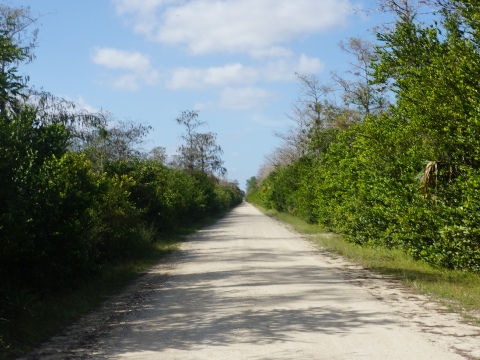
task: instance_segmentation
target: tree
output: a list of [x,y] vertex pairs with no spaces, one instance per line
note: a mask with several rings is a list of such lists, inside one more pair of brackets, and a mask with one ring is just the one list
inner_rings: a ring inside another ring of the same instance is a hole
[[275,133],[276,136],[283,140],[283,143],[278,147],[268,156],[267,160],[275,166],[285,166],[297,160],[308,152],[309,144],[309,139],[308,135],[312,125],[320,122],[322,117],[320,104],[325,96],[332,92],[329,87],[321,85],[317,76],[312,74],[310,75],[304,75],[296,73],[297,77],[299,81],[300,93],[299,97],[292,105],[291,113],[287,115],[293,124],[285,133]]
[[276,132],[275,135],[282,140],[281,145],[274,149],[270,154],[265,157],[266,164],[264,168],[266,174],[258,177],[264,179],[272,169],[278,166],[284,167],[293,163],[302,157],[307,155],[312,149],[312,134],[316,131],[320,131],[335,126],[333,123],[337,109],[331,98],[334,92],[330,86],[322,85],[318,77],[313,74],[306,75],[297,73],[297,77],[299,81],[299,97],[293,102],[291,113],[287,115],[293,124],[285,133]]
[[222,155],[223,151],[216,141],[216,134],[212,132],[202,133],[197,132],[197,129],[206,124],[198,119],[198,112],[194,111],[183,111],[176,121],[179,125],[184,125],[186,132],[180,136],[184,143],[178,149],[178,159],[180,167],[191,173],[198,171],[205,174],[213,175],[217,174],[224,177],[226,170],[223,166],[223,161],[220,156]]
[[[480,103],[477,74],[480,70],[479,41],[479,3],[468,1],[430,1],[434,7],[426,10],[430,12],[438,11],[437,16],[427,24],[418,20],[418,12],[415,3],[406,1],[399,2],[385,1],[397,16],[395,26],[390,30],[376,33],[383,46],[378,47],[378,60],[374,62],[375,75],[380,82],[390,80],[396,96],[396,102],[387,121],[376,124],[378,130],[391,137],[388,152],[377,147],[376,152],[390,153],[390,160],[384,164],[382,177],[391,183],[395,173],[401,181],[396,189],[376,181],[373,185],[383,204],[377,207],[384,213],[396,208],[393,203],[402,204],[397,214],[391,215],[388,232],[390,237],[397,238],[409,252],[417,258],[443,266],[476,270],[480,267],[478,219],[480,212],[476,183],[480,174],[480,118],[478,114]],[[404,196],[392,196],[388,194],[398,194],[406,189]],[[369,158],[380,157],[370,153]]]
[[8,109],[12,110],[16,110],[18,106],[19,97],[25,96],[24,92],[28,78],[19,75],[17,67],[20,62],[31,62],[34,58],[33,51],[36,45],[38,29],[31,31],[28,28],[37,20],[31,16],[29,7],[12,8],[5,5],[0,5],[0,106],[0,114],[4,114]]
[[137,148],[144,143],[144,138],[152,128],[148,125],[136,123],[129,121],[118,121],[113,122],[111,118],[108,126],[91,126],[89,130],[82,133],[82,137],[77,144],[77,150],[86,151],[94,165],[99,171],[103,171],[108,163],[115,161],[129,161],[142,156],[142,152]]
[[265,157],[265,161],[261,164],[257,172],[256,178],[259,185],[266,179],[271,172],[275,170],[276,166],[269,160],[267,155],[267,157]]
[[35,56],[33,52],[37,44],[38,29],[30,30],[30,28],[38,19],[32,15],[29,7],[17,7],[13,8],[6,5],[0,4],[0,29],[12,42],[26,57],[30,61],[34,60]]
[[180,138],[185,142],[178,149],[179,156],[178,160],[180,167],[184,168],[188,173],[193,173],[195,169],[195,163],[198,157],[196,145],[196,138],[197,134],[196,129],[201,126],[206,124],[198,119],[198,112],[194,111],[182,111],[180,116],[176,120],[177,124],[181,125],[185,127],[185,132]]
[[257,178],[254,176],[253,176],[247,180],[246,183],[246,196],[248,196],[258,191],[258,185]]
[[168,156],[166,152],[166,148],[161,146],[156,146],[158,147],[154,147],[149,153],[149,157],[155,161],[163,165],[164,165],[168,162],[167,161]]
[[198,158],[196,162],[197,162],[197,166],[202,173],[218,174],[222,176],[226,175],[226,168],[223,167],[223,161],[220,156],[223,152],[222,148],[217,144],[216,139],[216,134],[211,132],[206,133],[202,133],[196,134],[195,139],[195,145],[197,149]]
[[343,51],[353,56],[355,61],[350,63],[351,69],[347,71],[348,77],[343,77],[336,73],[332,73],[332,78],[342,90],[342,100],[347,108],[353,105],[355,109],[359,111],[362,117],[371,114],[372,112],[379,113],[385,110],[388,104],[386,97],[386,93],[389,87],[384,83],[374,83],[374,78],[372,74],[371,65],[376,57],[375,49],[371,42],[358,38],[349,38],[347,43],[341,42],[340,47]]

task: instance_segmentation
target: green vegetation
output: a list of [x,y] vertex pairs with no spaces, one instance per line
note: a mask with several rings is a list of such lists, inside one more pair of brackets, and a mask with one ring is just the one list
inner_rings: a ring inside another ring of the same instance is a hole
[[[383,5],[397,17],[390,28],[380,27],[376,29],[377,43],[373,45],[353,38],[344,47],[355,59],[349,80],[336,75],[332,78],[340,90],[332,97],[332,90],[320,85],[315,77],[300,76],[303,98],[296,104],[294,118],[298,126],[285,136],[285,147],[272,156],[273,167],[248,182],[247,200],[270,209],[290,213],[344,236],[345,240],[364,246],[402,251],[416,259],[440,268],[480,272],[480,101],[478,75],[480,68],[480,8],[469,1],[433,1],[419,12],[409,3],[384,0]],[[396,98],[388,105],[389,91]]]
[[294,230],[302,234],[307,234],[309,239],[333,254],[338,254],[372,271],[389,276],[402,281],[406,286],[419,293],[425,294],[433,299],[441,302],[451,310],[462,315],[467,319],[480,324],[480,274],[457,270],[442,269],[425,263],[416,261],[402,251],[397,249],[392,250],[381,247],[367,247],[347,241],[339,235],[325,231],[322,227],[307,222],[293,215],[260,208],[267,214],[276,218],[293,227]]
[[[188,143],[181,146],[176,161],[168,162],[159,147],[149,155],[137,149],[151,128],[145,125],[119,121],[104,113],[92,114],[75,110],[74,104],[42,92],[35,92],[27,87],[27,79],[17,75],[17,63],[33,59],[31,51],[35,46],[35,30],[30,37],[27,29],[34,23],[27,8],[13,9],[1,4],[0,9],[0,144],[0,355],[8,357],[26,349],[95,304],[175,246],[172,237],[201,222],[224,213],[241,202],[243,194],[236,183],[219,179],[216,174],[224,175],[226,170],[222,167],[221,152],[214,133],[189,132],[183,138]],[[186,159],[184,149],[190,150]]]
[[178,246],[178,241],[163,239],[147,249],[138,258],[108,266],[95,277],[84,281],[74,288],[50,293],[40,296],[30,291],[12,293],[11,307],[21,307],[13,310],[16,314],[13,324],[4,324],[1,329],[5,340],[2,345],[2,354],[0,358],[5,359],[14,358],[30,350],[34,346],[59,331],[66,325],[72,322],[80,316],[93,309],[123,287],[165,255],[171,252]]

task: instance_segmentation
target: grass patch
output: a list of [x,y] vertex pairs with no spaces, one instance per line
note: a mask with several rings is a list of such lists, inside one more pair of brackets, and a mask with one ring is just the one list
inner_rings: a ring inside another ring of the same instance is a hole
[[[8,319],[2,318],[0,310],[0,360],[13,359],[27,353],[33,348],[76,320],[83,315],[99,306],[112,295],[120,291],[149,268],[176,249],[185,237],[199,229],[214,223],[225,214],[220,214],[216,216],[212,216],[185,227],[179,228],[173,233],[161,236],[159,240],[137,252],[135,258],[107,267],[98,275],[83,283],[78,287],[58,293],[45,295],[43,297],[24,291],[17,292],[9,295],[8,305],[10,316],[3,316]],[[16,313],[12,318],[11,313]]]
[[310,235],[317,234],[325,232],[319,225],[314,224],[310,224],[299,218],[290,214],[278,212],[274,210],[266,210],[262,208],[260,210],[268,215],[278,219],[282,221],[290,226],[297,232]]
[[338,254],[375,272],[391,276],[401,281],[407,286],[417,292],[426,295],[446,305],[449,309],[480,325],[480,274],[463,271],[442,269],[433,267],[428,264],[414,260],[402,251],[375,247],[363,247],[357,244],[348,242],[339,235],[327,232],[318,225],[310,224],[294,216],[260,208],[266,214],[282,221],[299,233],[309,235],[309,238],[327,251]]

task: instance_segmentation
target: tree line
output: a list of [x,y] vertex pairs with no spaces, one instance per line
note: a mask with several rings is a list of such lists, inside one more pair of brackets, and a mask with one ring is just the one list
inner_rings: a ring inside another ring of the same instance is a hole
[[[76,108],[75,104],[29,87],[27,77],[19,74],[18,65],[33,60],[36,41],[35,19],[28,8],[15,8],[0,4],[0,325],[15,321],[18,304],[15,300],[19,293],[35,296],[71,288],[98,274],[107,266],[134,258],[151,247],[154,242],[161,241],[162,236],[201,219],[228,210],[242,200],[243,194],[236,182],[226,181],[221,152],[214,133],[200,131],[202,123],[195,112],[183,112],[176,121],[186,130],[178,154],[168,161],[164,148],[158,147],[149,152],[142,151],[141,146],[151,126],[118,120],[108,113],[90,113]],[[5,345],[0,334],[0,348]]]
[[395,1],[385,0],[380,8],[393,14],[393,22],[374,29],[376,40],[372,42],[351,38],[341,47],[352,55],[351,71],[347,74],[332,74],[331,85],[322,84],[315,75],[299,75],[301,93],[291,115],[294,124],[287,133],[279,134],[284,141],[267,159],[256,176],[247,181],[247,200],[265,207],[291,213],[344,235],[348,240],[363,245],[402,249],[416,259],[447,268],[480,272],[480,85],[480,9],[474,0]]

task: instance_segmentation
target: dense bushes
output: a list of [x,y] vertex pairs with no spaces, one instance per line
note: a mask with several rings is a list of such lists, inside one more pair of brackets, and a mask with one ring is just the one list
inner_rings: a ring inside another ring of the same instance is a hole
[[55,294],[65,293],[101,274],[104,269],[144,257],[163,236],[204,218],[228,210],[240,202],[243,194],[234,183],[223,182],[210,175],[199,173],[190,174],[180,169],[167,167],[155,160],[137,156],[122,160],[107,160],[99,156],[92,156],[96,149],[89,148],[85,151],[69,151],[72,133],[65,124],[42,122],[34,108],[26,107],[15,113],[0,115],[0,352],[6,351],[10,345],[25,334],[15,328],[15,323],[38,315],[31,306]]
[[378,34],[379,43],[369,68],[377,83],[390,82],[397,101],[387,111],[363,113],[362,121],[334,132],[324,127],[310,127],[310,139],[323,139],[322,134],[328,132],[328,141],[322,140],[320,146],[310,140],[310,149],[303,157],[285,166],[279,166],[265,178],[255,191],[249,192],[248,199],[267,207],[296,214],[343,234],[350,240],[360,244],[401,248],[416,258],[442,267],[480,271],[480,126],[478,80],[474,74],[480,73],[480,39],[478,22],[472,20],[478,18],[478,8],[469,6],[467,2],[455,2],[455,12],[449,7],[441,9],[442,17],[430,25],[424,25],[413,16],[401,13],[394,29]]
[[153,249],[154,243],[162,240],[163,236],[193,222],[230,209],[241,201],[243,195],[236,184],[218,180],[214,176],[199,172],[191,173],[165,165],[148,157],[131,155],[125,159],[110,159],[97,153],[106,149],[89,146],[80,151],[71,151],[70,146],[74,132],[61,120],[44,122],[35,108],[27,107],[0,115],[0,353],[20,336],[12,325],[33,315],[32,304],[56,293],[64,293],[101,274],[104,269],[140,258]]
[[127,162],[116,161],[109,165],[107,172],[114,175],[119,174],[134,179],[128,198],[140,212],[143,221],[160,232],[168,232],[177,227],[202,218],[211,214],[227,210],[241,201],[243,194],[234,183],[222,182],[211,176],[199,171],[191,174],[181,170],[170,168],[154,160],[148,159],[135,159],[135,161]]
[[102,270],[144,257],[164,236],[194,222],[230,209],[241,201],[243,195],[236,184],[222,181],[202,172],[188,173],[180,169],[165,166],[157,161],[143,157],[132,156],[125,160],[106,160],[99,156],[91,156],[95,149],[74,152],[69,149],[71,133],[62,123],[47,123],[40,121],[34,109],[27,107],[17,113],[0,116],[0,352],[6,351],[10,345],[24,335],[21,331],[17,331],[14,324],[18,321],[23,322],[31,316],[38,316],[31,307],[36,303],[55,294],[62,294],[102,274]]
[[[370,118],[365,123],[338,134],[336,139],[322,156],[305,158],[285,167],[278,167],[265,178],[256,191],[248,193],[247,200],[265,207],[291,213],[345,235],[349,240],[360,244],[403,249],[414,257],[439,266],[480,271],[480,252],[479,197],[480,175],[478,170],[463,166],[455,176],[450,167],[443,171],[439,169],[432,174],[433,188],[426,189],[421,177],[425,175],[425,153],[419,155],[415,139],[408,136],[404,138],[393,132],[389,140],[372,131],[379,119]],[[447,179],[441,184],[442,175]],[[379,139],[373,142],[367,139]]]
[[121,159],[111,156],[112,161],[101,155],[113,151],[87,144],[85,150],[73,152],[69,149],[75,132],[62,120],[45,122],[41,119],[37,109],[26,106],[15,112],[4,112],[0,117],[0,277],[2,284],[2,295],[16,288],[26,288],[36,291],[45,292],[74,285],[99,270],[106,264],[134,256],[139,248],[147,246],[159,235],[210,215],[227,210],[241,201],[242,193],[235,184],[220,181],[213,176],[200,172],[188,173],[180,169],[168,167],[152,159],[134,155]]
[[[2,239],[2,250],[0,254],[0,274],[4,288],[27,287],[41,291],[47,291],[71,285],[87,277],[107,263],[134,256],[136,247],[143,246],[145,228],[153,229],[154,233],[160,234],[218,212],[227,210],[240,202],[242,194],[235,185],[227,183],[220,183],[217,179],[201,173],[190,175],[181,170],[168,168],[153,160],[135,158],[128,161],[116,161],[108,166],[106,172],[96,172],[90,160],[80,153],[47,149],[43,145],[43,137],[56,131],[56,125],[34,126],[25,120],[35,118],[35,113],[29,110],[27,114],[22,114],[22,132],[11,132],[12,128],[17,126],[16,119],[3,119],[2,127],[2,143],[2,155],[9,154],[1,163],[1,182],[0,235]],[[50,142],[55,138],[49,135]]]

